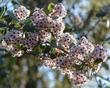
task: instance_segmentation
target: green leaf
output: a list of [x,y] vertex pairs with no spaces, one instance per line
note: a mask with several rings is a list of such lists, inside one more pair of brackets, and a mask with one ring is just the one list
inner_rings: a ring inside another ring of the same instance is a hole
[[55,54],[56,52],[55,48],[52,48],[51,52]]
[[20,28],[21,26],[19,22],[18,21],[15,25],[15,28]]
[[51,45],[54,46],[56,46],[56,39],[53,37],[52,36],[50,42],[51,40]]
[[107,70],[109,70],[109,65],[107,63],[103,63],[102,66]]
[[28,19],[24,20],[24,24],[28,25],[31,24],[32,24],[32,23],[31,19],[27,18]]
[[0,18],[2,18],[6,11],[6,7],[5,6],[1,8],[0,9]]
[[38,54],[42,53],[42,50],[40,46],[41,45],[39,45],[35,47],[33,51],[34,51],[36,55],[40,55]]
[[4,28],[0,28],[0,35],[2,35],[6,33],[6,29]]
[[52,3],[50,3],[47,8],[49,12],[53,12],[52,11],[54,7],[54,4]]

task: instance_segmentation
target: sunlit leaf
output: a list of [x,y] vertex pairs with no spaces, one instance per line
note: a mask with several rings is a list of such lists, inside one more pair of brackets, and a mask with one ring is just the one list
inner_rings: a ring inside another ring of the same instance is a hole
[[54,8],[54,4],[52,3],[51,2],[48,6],[48,8],[47,8],[49,12],[52,12],[53,8]]

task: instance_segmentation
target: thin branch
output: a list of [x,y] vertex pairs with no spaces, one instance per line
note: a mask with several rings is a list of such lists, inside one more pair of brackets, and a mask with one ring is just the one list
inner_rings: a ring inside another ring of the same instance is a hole
[[106,81],[110,83],[110,80],[109,80],[106,78],[100,75],[95,73],[94,76],[97,76]]

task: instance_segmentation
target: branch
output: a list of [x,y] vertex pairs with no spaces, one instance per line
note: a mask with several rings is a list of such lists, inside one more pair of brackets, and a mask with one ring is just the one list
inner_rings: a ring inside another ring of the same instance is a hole
[[97,76],[106,81],[110,83],[110,80],[109,80],[106,78],[100,75],[95,73],[94,76],[96,77]]

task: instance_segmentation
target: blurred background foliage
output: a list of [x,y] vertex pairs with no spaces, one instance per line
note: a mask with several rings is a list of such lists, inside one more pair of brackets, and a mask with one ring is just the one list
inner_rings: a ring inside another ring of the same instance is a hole
[[[65,32],[69,32],[74,35],[77,37],[75,38],[80,38],[81,36],[85,36],[91,41],[96,44],[98,43],[103,45],[107,50],[108,52],[108,56],[110,56],[110,6],[110,0],[0,0],[0,39],[1,40],[3,35],[7,32],[7,28],[9,30],[15,28],[19,30],[33,31],[35,28],[30,25],[29,26],[30,22],[31,21],[27,20],[26,21],[21,23],[15,20],[14,15],[13,17],[12,10],[17,7],[15,6],[23,5],[27,7],[32,12],[34,11],[35,7],[43,8],[46,12],[49,4],[50,3],[57,3],[62,2],[65,6],[68,11],[68,16],[64,19],[66,26]],[[25,55],[21,58],[13,58],[9,55],[5,56],[5,50],[0,49],[0,88],[77,88],[76,86],[72,85],[70,81],[67,76],[65,76],[61,75],[58,71],[49,69],[44,67],[41,67],[37,55],[31,54]],[[110,79],[109,81],[110,73],[110,57],[108,57],[108,60],[105,64],[104,62],[102,68],[99,73],[99,74],[94,76],[87,84],[81,86],[81,88],[110,88]],[[40,50],[38,50],[38,53],[40,53]],[[104,9],[105,6],[109,6],[105,8]]]

